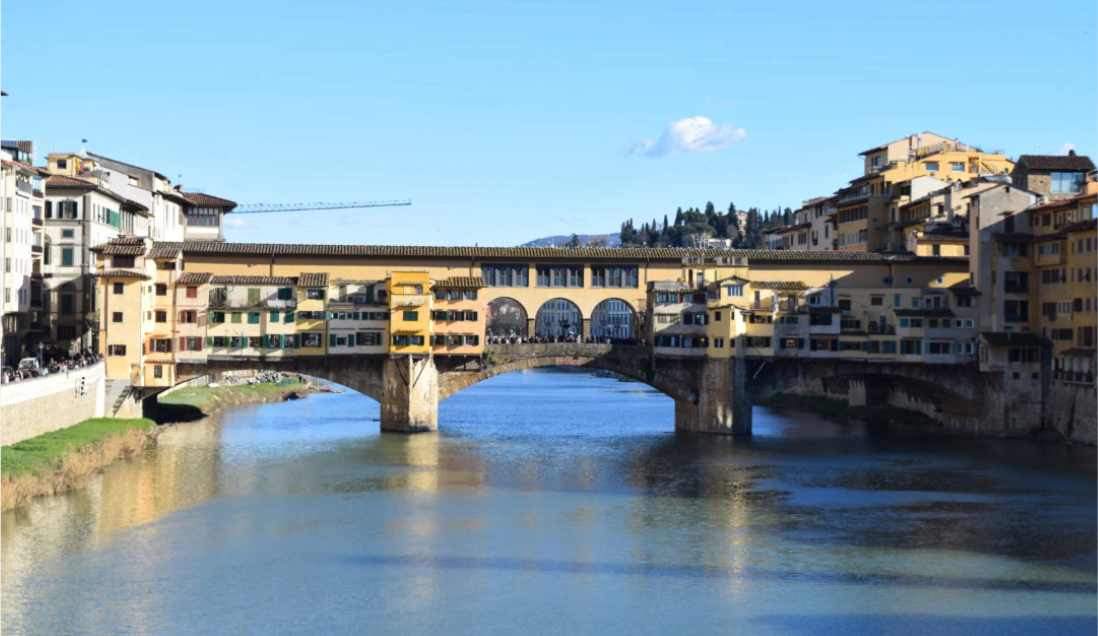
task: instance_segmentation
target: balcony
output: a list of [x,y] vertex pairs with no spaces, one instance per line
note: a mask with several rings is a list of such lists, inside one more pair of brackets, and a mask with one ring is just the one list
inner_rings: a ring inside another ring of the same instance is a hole
[[30,196],[33,192],[33,186],[29,182],[23,181],[16,181],[16,189],[21,192]]
[[1007,293],[1029,293],[1029,289],[1027,284],[1013,283],[1007,282],[1004,286],[1004,291]]
[[255,301],[244,299],[209,298],[209,308],[230,309],[295,309],[298,302],[294,299],[262,299]]
[[1028,315],[1006,314],[1003,320],[1008,323],[1024,323],[1029,321]]

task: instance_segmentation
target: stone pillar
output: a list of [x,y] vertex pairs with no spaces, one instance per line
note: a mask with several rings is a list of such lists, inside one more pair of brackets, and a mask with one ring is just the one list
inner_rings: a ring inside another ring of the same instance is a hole
[[530,338],[534,337],[536,334],[536,318],[528,318],[528,324],[527,337]]
[[718,359],[708,358],[700,363],[697,390],[692,392],[690,400],[677,400],[675,407],[675,423],[677,431],[699,432],[721,434],[750,434],[752,430],[752,409],[746,390],[746,364],[744,358]]
[[591,318],[583,318],[582,321],[581,333],[581,337],[585,340],[590,337],[591,333],[590,326]]
[[438,373],[432,357],[392,356],[385,363],[383,374],[383,394],[381,402],[381,429],[386,431],[407,432],[437,431],[438,413]]

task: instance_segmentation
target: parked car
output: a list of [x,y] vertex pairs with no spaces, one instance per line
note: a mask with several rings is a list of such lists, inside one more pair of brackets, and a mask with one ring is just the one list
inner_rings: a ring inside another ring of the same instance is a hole
[[35,376],[47,375],[48,373],[45,369],[41,367],[37,358],[33,357],[27,357],[20,360],[18,369],[23,372],[23,373],[32,377]]

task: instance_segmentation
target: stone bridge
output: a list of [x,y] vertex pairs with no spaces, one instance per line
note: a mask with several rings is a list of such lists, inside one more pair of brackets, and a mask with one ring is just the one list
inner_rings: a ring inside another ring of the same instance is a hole
[[1009,398],[988,374],[980,374],[975,365],[939,364],[801,358],[793,359],[761,359],[660,356],[642,345],[561,344],[489,345],[483,357],[355,355],[284,359],[240,358],[212,358],[204,364],[179,364],[180,378],[240,370],[271,369],[320,377],[349,387],[381,402],[381,429],[408,432],[436,430],[439,402],[476,383],[508,372],[548,366],[578,366],[614,372],[650,386],[675,400],[675,430],[729,434],[751,433],[752,406],[779,392],[843,399],[852,405],[873,406],[887,404],[919,411],[951,428],[976,432],[1011,433]]

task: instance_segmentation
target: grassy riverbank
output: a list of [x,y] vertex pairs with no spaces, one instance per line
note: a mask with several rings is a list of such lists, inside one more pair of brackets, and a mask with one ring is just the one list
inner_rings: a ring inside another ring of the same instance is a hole
[[844,401],[826,398],[779,393],[766,400],[763,405],[767,406],[807,411],[834,418],[859,419],[871,424],[903,424],[925,426],[940,426],[938,422],[923,414],[914,411],[888,406],[873,407],[851,406]]
[[156,423],[149,419],[130,419],[96,418],[62,429],[31,438],[10,446],[0,447],[0,510],[7,510],[21,506],[35,496],[59,493],[83,487],[89,478],[117,459],[132,456],[145,447],[157,434]]
[[159,398],[154,418],[160,423],[167,423],[193,421],[211,415],[222,408],[254,403],[281,401],[292,395],[300,396],[305,385],[296,378],[286,378],[277,383],[242,384],[213,387],[184,387]]

